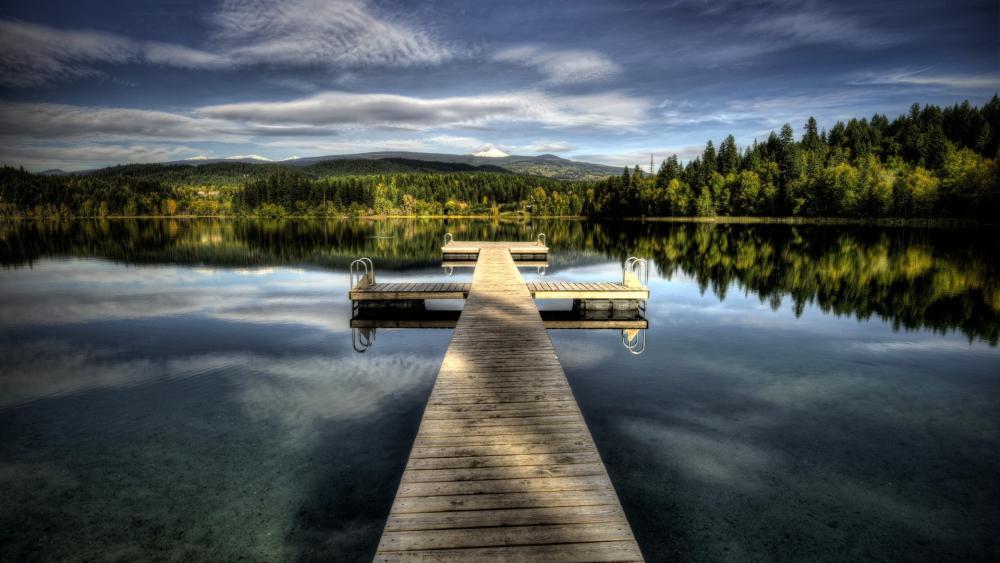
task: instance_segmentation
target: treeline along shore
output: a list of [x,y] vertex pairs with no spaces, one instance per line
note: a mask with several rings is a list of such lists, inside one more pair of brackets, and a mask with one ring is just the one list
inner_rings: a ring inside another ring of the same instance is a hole
[[907,113],[890,120],[885,114],[837,123],[828,130],[820,130],[815,119],[809,118],[798,135],[789,123],[763,141],[741,149],[731,134],[717,145],[709,140],[702,154],[683,163],[676,155],[666,158],[655,173],[644,172],[637,166],[600,181],[568,181],[512,173],[500,167],[384,159],[333,160],[300,167],[275,164],[220,163],[200,165],[128,165],[75,174],[35,174],[11,167],[0,168],[0,218],[152,216],[199,216],[324,217],[384,215],[434,216],[520,214],[543,216],[633,217],[778,217],[875,219],[886,218],[966,218],[993,221],[1000,211],[1000,97],[996,96],[979,108],[966,102],[948,107],[914,104]]

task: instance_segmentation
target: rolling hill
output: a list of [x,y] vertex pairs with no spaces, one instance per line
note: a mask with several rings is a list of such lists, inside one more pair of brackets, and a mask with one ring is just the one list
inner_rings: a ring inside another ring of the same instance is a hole
[[604,165],[570,160],[550,154],[535,156],[486,156],[443,154],[400,151],[382,151],[365,153],[298,158],[280,161],[269,161],[253,156],[235,158],[187,160],[164,163],[170,165],[206,166],[224,164],[261,166],[270,168],[287,166],[312,169],[330,174],[369,174],[403,172],[462,172],[467,171],[498,172],[507,171],[520,174],[534,175],[563,180],[596,180],[621,173],[618,168]]

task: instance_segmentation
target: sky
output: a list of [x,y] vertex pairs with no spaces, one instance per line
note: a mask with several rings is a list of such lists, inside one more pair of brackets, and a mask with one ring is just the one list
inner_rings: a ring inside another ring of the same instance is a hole
[[979,106],[1000,90],[1000,3],[996,0],[906,0],[817,2],[784,0],[671,0],[644,2],[576,0],[564,3],[533,1],[198,0],[6,1],[0,5],[0,163],[34,169],[84,170],[121,163],[255,155],[274,160],[387,150],[466,154],[492,147],[513,154],[545,154],[614,165],[647,164],[675,153],[686,160],[731,133],[742,147],[789,122],[799,132],[810,115],[827,129],[838,120],[905,113],[913,102],[948,105],[967,100]]

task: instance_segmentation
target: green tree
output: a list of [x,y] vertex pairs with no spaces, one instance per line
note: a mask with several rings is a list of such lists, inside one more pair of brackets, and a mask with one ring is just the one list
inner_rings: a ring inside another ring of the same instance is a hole
[[711,194],[708,187],[703,186],[695,203],[695,215],[703,217],[714,216],[715,214],[715,209],[713,205]]

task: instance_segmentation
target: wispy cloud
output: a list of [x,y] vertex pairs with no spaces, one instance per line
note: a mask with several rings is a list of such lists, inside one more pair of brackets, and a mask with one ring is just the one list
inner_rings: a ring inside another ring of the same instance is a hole
[[10,146],[0,146],[0,164],[9,165],[22,165],[30,169],[61,168],[67,170],[86,168],[93,168],[111,163],[150,163],[177,160],[197,154],[197,150],[183,145],[169,144],[88,144],[65,146],[59,146],[35,144],[18,144]]
[[547,77],[546,82],[552,84],[563,84],[604,80],[622,73],[622,68],[605,55],[596,51],[583,49],[575,50],[554,50],[535,45],[522,45],[501,50],[494,55],[494,61],[536,68]]
[[898,31],[880,27],[875,21],[847,14],[830,4],[789,0],[764,0],[745,2],[739,0],[708,2],[697,0],[678,0],[673,3],[674,9],[684,9],[711,23],[712,30],[720,40],[682,46],[675,51],[674,56],[692,65],[737,66],[761,62],[766,55],[810,45],[829,45],[852,50],[870,50],[888,47],[905,41],[909,38]]
[[0,83],[6,86],[23,87],[37,86],[56,79],[76,78],[97,73],[94,63],[124,64],[135,60],[138,54],[137,46],[133,41],[110,34],[93,31],[62,31],[46,26],[20,22],[0,21]]
[[602,129],[618,129],[638,126],[652,105],[647,99],[616,92],[593,95],[560,96],[528,91],[484,95],[435,98],[420,98],[400,95],[341,92],[327,92],[300,99],[278,102],[249,102],[208,106],[198,110],[205,116],[248,123],[275,125],[309,124],[335,126],[384,126],[414,128],[480,126],[496,122],[528,122],[555,128],[588,127]]
[[163,65],[184,68],[216,69],[232,64],[227,56],[163,42],[139,41],[113,34],[92,30],[68,31],[30,23],[0,20],[0,84],[12,87],[33,87],[56,81],[104,74],[103,68],[109,65],[144,64]]
[[530,153],[559,153],[572,151],[576,148],[569,143],[564,141],[548,140],[538,140],[526,146],[519,147],[519,149],[524,150]]
[[704,145],[689,145],[691,146],[663,147],[647,150],[633,150],[620,152],[602,153],[574,154],[571,158],[614,166],[631,166],[638,165],[645,170],[648,166],[650,155],[653,155],[656,167],[664,159],[672,155],[677,155],[680,159],[685,160],[700,156],[704,149]]
[[898,43],[902,38],[895,33],[871,27],[858,18],[841,15],[827,8],[819,8],[807,5],[792,13],[770,14],[747,22],[747,30],[766,34],[772,37],[778,36],[786,38],[793,44],[839,44],[855,48],[877,48]]
[[861,88],[848,88],[817,94],[810,94],[794,92],[778,95],[737,98],[721,103],[696,100],[665,100],[656,106],[660,123],[669,129],[688,130],[694,127],[716,125],[723,126],[728,129],[739,127],[745,130],[749,128],[757,134],[766,134],[787,122],[798,128],[810,116],[816,117],[822,123],[832,125],[833,120],[856,117],[855,108],[866,105],[870,111],[877,110],[872,105],[877,99],[870,90]]
[[414,26],[379,15],[364,0],[225,0],[213,18],[219,31],[217,39],[231,58],[242,63],[249,63],[336,66],[354,66],[375,65],[404,66],[439,63],[453,57],[452,49],[434,39],[426,32]]
[[100,74],[107,65],[149,64],[191,69],[214,69],[254,65],[280,65],[349,68],[368,66],[397,67],[440,63],[453,57],[455,51],[418,28],[377,15],[365,0],[227,0],[213,16],[214,31],[205,43],[211,47],[204,49],[157,41],[141,41],[115,34],[91,30],[61,30],[48,26],[18,21],[0,20],[0,84],[12,87],[34,87],[55,81]]
[[929,68],[915,71],[899,71],[883,73],[864,73],[850,83],[856,85],[910,85],[940,87],[955,89],[981,89],[1000,88],[1000,74],[974,74],[970,75],[950,74],[928,74]]
[[457,149],[461,152],[472,152],[483,146],[484,142],[478,138],[466,136],[446,135],[435,135],[427,139],[428,142],[437,146]]
[[186,139],[216,137],[221,134],[223,123],[168,112],[149,110],[121,108],[110,108],[37,103],[0,103],[0,136],[10,135],[38,139],[72,139],[82,137],[92,139],[105,137],[120,138],[137,138]]

